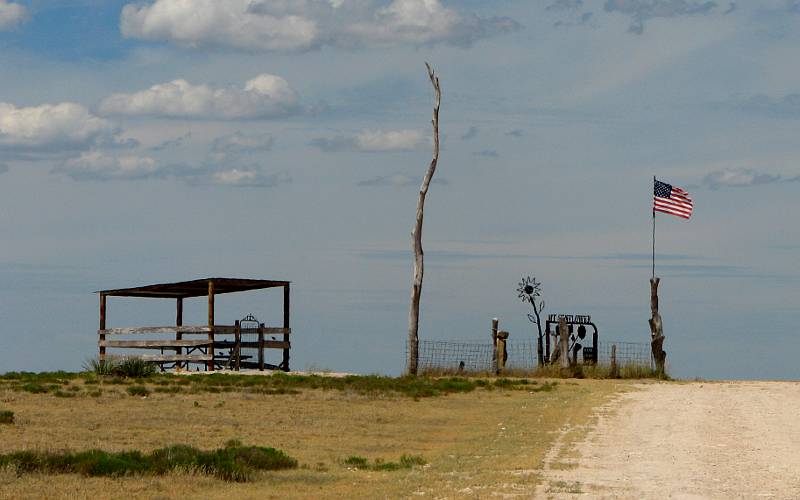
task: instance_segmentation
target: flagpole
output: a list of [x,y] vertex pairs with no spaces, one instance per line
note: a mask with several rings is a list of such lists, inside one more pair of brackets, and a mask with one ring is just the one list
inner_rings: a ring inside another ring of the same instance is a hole
[[[655,239],[656,223],[655,204],[652,211],[652,270],[652,278],[655,279]],[[654,190],[655,188],[656,177],[654,175]]]

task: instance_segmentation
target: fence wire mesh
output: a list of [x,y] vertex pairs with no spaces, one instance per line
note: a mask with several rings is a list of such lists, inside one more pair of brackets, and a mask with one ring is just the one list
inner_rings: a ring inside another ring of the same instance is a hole
[[[491,371],[493,367],[494,348],[491,343],[440,341],[420,340],[419,345],[418,369],[422,372],[456,372],[460,371],[475,372]],[[616,345],[616,361],[618,365],[652,366],[649,344],[628,342],[598,342],[598,364],[610,364],[612,345]],[[538,366],[536,340],[507,341],[506,369],[533,370]]]

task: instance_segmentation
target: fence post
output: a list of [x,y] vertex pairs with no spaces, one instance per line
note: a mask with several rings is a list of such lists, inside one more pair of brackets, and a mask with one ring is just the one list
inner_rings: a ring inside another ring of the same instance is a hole
[[616,344],[611,345],[611,352],[610,373],[610,377],[612,378],[616,378],[617,376],[616,352]]
[[492,369],[493,373],[498,373],[498,367],[497,358],[498,354],[497,345],[497,338],[498,334],[499,322],[498,318],[493,318],[492,321],[491,335],[492,339]]
[[561,366],[563,368],[570,368],[569,343],[569,337],[568,328],[566,323],[566,319],[562,316],[559,320],[559,325],[558,329],[559,333]]
[[496,351],[496,360],[495,360],[497,368],[495,373],[499,375],[505,367],[507,356],[506,341],[510,333],[506,331],[498,331],[496,341],[497,346]]
[[240,321],[236,319],[235,324],[235,360],[235,369],[237,372],[240,371],[241,347],[241,330]]
[[265,345],[264,340],[264,323],[260,323],[258,329],[258,366],[260,371],[264,371],[264,349]]

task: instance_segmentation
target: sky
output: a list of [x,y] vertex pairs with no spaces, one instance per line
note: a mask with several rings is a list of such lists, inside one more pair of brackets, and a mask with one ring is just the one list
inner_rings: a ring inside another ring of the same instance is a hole
[[[696,205],[690,222],[664,214],[657,217],[657,268],[669,370],[675,377],[721,379],[798,379],[800,304],[800,144],[800,1],[590,0],[143,0],[0,0],[0,371],[78,369],[97,352],[97,290],[217,276],[292,280],[292,368],[391,374],[403,372],[412,268],[411,232],[420,181],[430,160],[433,92],[423,63],[429,62],[439,75],[442,89],[440,163],[426,203],[423,243],[427,257],[421,308],[420,339],[488,342],[492,317],[517,340],[531,339],[533,331],[515,287],[528,274],[542,281],[547,313],[591,314],[604,341],[648,342],[653,176],[689,191]],[[227,324],[252,312],[267,324],[281,324],[279,291],[219,296],[216,320]],[[174,303],[111,297],[107,316],[109,327],[171,324]],[[204,298],[186,302],[184,324],[205,322]]]

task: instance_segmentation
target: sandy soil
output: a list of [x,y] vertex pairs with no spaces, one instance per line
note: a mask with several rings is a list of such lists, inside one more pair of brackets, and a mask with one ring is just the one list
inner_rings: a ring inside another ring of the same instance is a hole
[[[539,498],[800,498],[800,383],[780,382],[734,382],[704,383],[677,383],[641,384],[599,411],[597,423],[573,447],[560,438],[549,452],[545,465],[544,480],[537,492]],[[575,429],[564,428],[561,435],[566,436]]]

